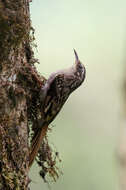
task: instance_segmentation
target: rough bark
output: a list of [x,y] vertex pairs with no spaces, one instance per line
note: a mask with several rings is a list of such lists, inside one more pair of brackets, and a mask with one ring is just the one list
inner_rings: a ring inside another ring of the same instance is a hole
[[[30,46],[32,39],[30,32],[31,30],[29,14],[29,4],[28,0],[0,0],[0,190],[9,190],[13,189],[18,190],[27,190],[29,181],[28,174],[28,161],[29,157],[28,136],[28,102],[30,98],[30,91],[27,85],[32,85],[32,77],[35,81],[38,80],[33,71],[32,66],[34,61],[32,55],[33,53]],[[27,76],[30,79],[26,80]]]

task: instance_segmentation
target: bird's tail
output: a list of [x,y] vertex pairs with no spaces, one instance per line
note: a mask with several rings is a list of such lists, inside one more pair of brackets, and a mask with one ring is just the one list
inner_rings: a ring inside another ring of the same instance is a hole
[[48,127],[47,125],[46,125],[42,127],[42,129],[37,131],[37,133],[36,133],[34,138],[33,139],[31,146],[31,148],[29,156],[29,169],[31,167],[36,156],[40,147],[42,141],[46,134]]

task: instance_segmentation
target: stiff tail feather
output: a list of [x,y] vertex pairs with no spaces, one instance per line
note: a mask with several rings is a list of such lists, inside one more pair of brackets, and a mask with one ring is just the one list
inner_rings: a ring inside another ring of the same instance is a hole
[[29,169],[31,167],[36,156],[40,147],[42,141],[46,134],[48,127],[47,125],[46,125],[42,127],[41,132],[39,129],[37,132],[35,136],[31,145],[31,148],[29,156]]

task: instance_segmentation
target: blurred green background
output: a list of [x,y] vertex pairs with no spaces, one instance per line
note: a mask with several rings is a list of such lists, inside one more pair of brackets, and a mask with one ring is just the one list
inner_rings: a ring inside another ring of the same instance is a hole
[[[116,154],[121,123],[122,123],[121,109],[121,87],[123,72],[124,52],[125,46],[126,30],[125,26],[126,22],[126,0],[38,0],[34,0],[31,4],[31,15],[33,26],[35,29],[36,42],[38,46],[36,53],[36,57],[40,60],[40,65],[37,66],[39,72],[48,78],[51,73],[57,70],[69,67],[73,64],[74,60],[73,47],[77,50],[80,59],[85,65],[87,72],[87,76],[83,85],[76,91],[72,94],[53,123],[54,126],[49,138],[50,142],[54,143],[60,154],[62,162],[60,166],[64,174],[60,176],[57,182],[51,185],[52,190],[119,190],[118,167],[116,160]],[[31,190],[35,189],[40,190],[42,189],[47,190],[48,186],[43,182],[38,173],[38,167],[35,163],[31,169],[30,176],[32,180],[31,186]]]

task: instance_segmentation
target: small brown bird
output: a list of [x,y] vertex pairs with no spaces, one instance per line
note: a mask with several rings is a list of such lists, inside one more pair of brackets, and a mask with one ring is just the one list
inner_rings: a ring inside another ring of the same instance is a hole
[[40,92],[40,98],[42,103],[41,105],[42,117],[38,120],[36,124],[37,126],[37,130],[32,140],[29,163],[29,167],[31,166],[37,154],[40,147],[42,141],[46,133],[48,126],[54,119],[59,112],[71,93],[80,86],[83,82],[85,78],[86,71],[84,65],[81,63],[75,50],[74,49],[75,57],[75,63],[71,68],[64,70],[59,71],[55,73],[52,73],[49,78],[46,82],[44,86],[42,88]]

